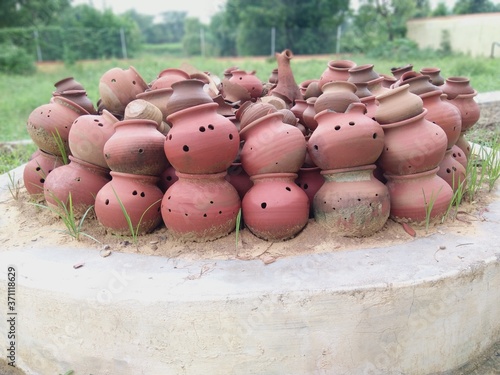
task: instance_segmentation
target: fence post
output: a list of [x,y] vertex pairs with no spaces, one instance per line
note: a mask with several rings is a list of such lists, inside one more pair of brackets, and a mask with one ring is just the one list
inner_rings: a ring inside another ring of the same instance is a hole
[[201,56],[204,57],[205,57],[205,37],[203,28],[200,28],[200,40]]
[[272,27],[271,32],[271,56],[272,58],[275,54],[275,27]]
[[41,62],[42,60],[42,52],[39,43],[39,37],[38,30],[36,29],[34,29],[34,37],[36,49],[37,57],[37,61]]
[[340,53],[340,49],[341,33],[341,25],[338,25],[337,29],[336,44],[336,54],[338,54]]
[[127,59],[127,51],[126,46],[125,33],[123,28],[124,27],[120,28],[120,37],[121,41],[122,53],[124,59]]

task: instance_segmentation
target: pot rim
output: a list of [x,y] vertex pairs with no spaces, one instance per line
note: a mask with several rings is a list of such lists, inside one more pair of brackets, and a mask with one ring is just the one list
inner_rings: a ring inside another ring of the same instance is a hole
[[214,173],[201,173],[197,174],[191,173],[186,173],[180,172],[176,170],[175,173],[177,177],[189,180],[210,180],[223,179],[227,175],[227,171],[225,171]]
[[378,101],[386,99],[387,97],[391,97],[397,93],[398,93],[401,91],[409,91],[409,89],[410,85],[406,83],[397,87],[391,88],[393,89],[388,90],[377,96],[376,97],[376,98]]
[[294,180],[298,177],[298,173],[284,172],[280,172],[278,173],[269,173],[257,174],[250,176],[251,181],[255,182],[255,180],[259,180],[271,178],[275,178],[279,179],[286,178],[293,178]]
[[327,175],[343,173],[347,172],[351,172],[367,170],[374,170],[377,168],[376,164],[367,164],[369,165],[357,166],[344,168],[334,169],[324,170],[320,171],[321,175]]
[[154,120],[141,118],[136,118],[138,119],[125,119],[118,121],[113,124],[115,130],[119,127],[128,125],[136,123],[138,123],[142,126],[143,125],[151,125],[155,127],[158,130],[160,124]]
[[427,177],[427,176],[437,174],[440,168],[441,167],[437,166],[432,169],[425,171],[411,174],[399,175],[384,173],[383,175],[386,179],[395,181],[399,181],[412,180],[416,178]]
[[176,120],[174,119],[179,116],[183,116],[184,114],[188,113],[194,108],[198,109],[211,108],[218,108],[218,103],[216,103],[212,101],[212,102],[205,103],[192,106],[183,109],[172,113],[166,117],[167,122],[172,123],[172,120]]
[[112,170],[109,172],[112,178],[110,182],[116,182],[116,180],[114,181],[113,180],[113,177],[125,177],[134,180],[145,180],[147,181],[155,184],[160,181],[160,177],[159,176],[149,175],[145,175],[129,173],[114,171]]
[[[280,117],[280,121],[283,122],[284,114],[280,112],[271,112],[253,121],[242,129],[240,131],[240,137],[243,138],[246,133],[258,126],[263,122],[269,118],[276,117]],[[287,124],[291,127],[292,125]]]
[[414,116],[407,119],[396,122],[391,123],[383,124],[380,123],[380,127],[381,125],[383,129],[388,129],[392,128],[406,125],[414,122],[419,120],[427,115],[428,111],[426,108],[423,108],[422,112],[417,115]]

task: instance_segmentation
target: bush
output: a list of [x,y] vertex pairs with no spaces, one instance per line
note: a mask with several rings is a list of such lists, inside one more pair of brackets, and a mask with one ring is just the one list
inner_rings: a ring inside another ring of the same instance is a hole
[[36,68],[34,56],[33,56],[28,53],[23,49],[12,44],[4,43],[0,45],[0,72],[3,73],[20,75],[33,74],[36,72]]

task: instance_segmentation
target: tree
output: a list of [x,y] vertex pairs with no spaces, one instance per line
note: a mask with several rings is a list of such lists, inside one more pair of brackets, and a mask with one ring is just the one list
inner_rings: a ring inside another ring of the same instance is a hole
[[0,0],[0,6],[1,10],[0,15],[0,27],[23,27],[49,25],[54,22],[64,10],[70,8],[70,0]]
[[458,0],[455,4],[453,9],[453,13],[458,14],[486,13],[491,12],[495,12],[500,11],[500,5],[493,4],[490,0]]

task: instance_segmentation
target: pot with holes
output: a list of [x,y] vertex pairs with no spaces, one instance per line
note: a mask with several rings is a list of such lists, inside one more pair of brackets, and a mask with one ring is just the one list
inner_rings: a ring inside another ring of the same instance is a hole
[[60,156],[51,154],[39,149],[33,153],[30,159],[23,169],[23,179],[25,188],[30,195],[44,195],[44,184],[47,176],[55,169],[65,164]]

